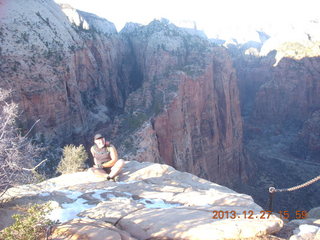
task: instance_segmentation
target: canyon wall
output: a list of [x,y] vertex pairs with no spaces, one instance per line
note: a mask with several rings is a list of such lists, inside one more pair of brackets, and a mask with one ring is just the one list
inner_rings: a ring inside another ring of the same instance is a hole
[[[150,124],[145,125],[150,136],[142,137],[140,132],[138,137],[134,139],[134,143],[139,143],[139,138],[144,146],[147,138],[150,145],[157,146],[158,151],[155,156],[148,151],[146,155],[137,150],[140,159],[146,161],[154,161],[168,164],[180,170],[190,172],[204,178],[225,184],[230,184],[237,179],[241,181],[247,179],[247,169],[249,165],[242,148],[242,125],[236,76],[231,59],[225,50],[220,47],[214,47],[206,40],[195,35],[191,35],[164,21],[155,21],[146,26],[128,26],[121,32],[133,48],[138,60],[138,66],[144,80],[141,90],[129,95],[126,105],[126,112],[140,117],[145,116],[146,119],[150,119]],[[137,158],[136,154],[130,156]]]
[[[308,121],[313,122],[317,111],[320,109],[320,100],[319,96],[320,92],[320,77],[319,66],[320,62],[318,46],[318,41],[313,41],[309,40],[305,42],[284,42],[277,45],[266,54],[258,56],[251,55],[247,55],[240,51],[233,51],[233,55],[239,83],[242,112],[242,114],[245,119],[246,133],[251,134],[262,134],[263,132],[269,135],[285,135],[288,139],[287,145],[289,153],[314,161],[318,161],[319,156],[314,155],[314,144],[310,144],[309,138],[316,139],[310,135],[318,134],[311,131],[307,133],[309,128],[305,126]],[[262,46],[261,53],[266,52],[265,46]]]
[[320,58],[305,58],[298,60],[287,58],[283,58],[273,70],[270,75],[269,81],[263,84],[257,93],[254,110],[254,117],[258,120],[265,120],[269,122],[281,122],[293,120],[303,122],[316,110],[320,108],[320,101],[319,97],[320,91],[320,83],[318,79],[320,78],[319,68]]
[[182,170],[190,172],[207,179],[214,181],[220,181],[226,183],[231,176],[242,178],[246,178],[246,161],[242,147],[242,123],[239,106],[238,91],[236,84],[235,73],[230,60],[222,49],[215,49],[211,57],[210,62],[204,73],[199,76],[193,77],[186,75],[182,75],[182,81],[178,91],[178,96],[170,105],[166,111],[158,116],[154,122],[154,126],[158,139],[160,154],[170,164]]
[[40,119],[33,132],[43,139],[50,141],[54,140],[59,143],[64,142],[70,142],[75,139],[85,140],[83,136],[89,133],[93,135],[93,131],[97,126],[110,123],[113,109],[119,109],[123,108],[126,96],[131,89],[131,85],[127,80],[126,76],[122,76],[122,65],[125,48],[117,33],[113,24],[104,19],[78,11],[66,5],[61,8],[51,0],[43,1],[38,0],[14,1],[4,0],[1,5],[1,59],[0,66],[1,88],[12,89],[12,97],[18,103],[23,112],[20,119],[24,128],[28,129],[36,120]]
[[155,20],[146,26],[130,23],[118,34],[113,24],[92,14],[78,11],[67,5],[59,6],[50,0],[23,0],[12,1],[1,1],[1,63],[1,88],[12,89],[12,99],[18,103],[22,111],[19,124],[27,131],[35,121],[40,120],[33,130],[33,136],[39,140],[49,143],[55,142],[61,145],[68,143],[83,143],[90,146],[94,132],[101,131],[118,146],[121,155],[133,160],[167,163],[181,170],[191,172],[200,176],[221,183],[230,184],[246,179],[249,164],[242,147],[242,122],[240,114],[236,75],[230,58],[225,50],[211,44],[208,40],[197,33],[178,28],[166,20]]
[[[265,190],[272,186],[279,188],[286,188],[301,184],[319,175],[320,166],[319,137],[319,112],[320,106],[319,91],[320,77],[319,73],[320,55],[318,38],[313,39],[307,36],[315,36],[304,32],[304,38],[296,41],[288,38],[280,39],[273,39],[272,37],[253,51],[240,45],[227,48],[232,57],[237,74],[240,93],[241,113],[244,121],[243,128],[244,132],[243,145],[251,160],[256,163],[255,176],[250,179],[248,186],[238,186],[243,191],[252,195],[258,203],[266,205]],[[274,203],[275,209],[287,210],[293,214],[296,209],[310,209],[318,204],[319,189],[316,183],[301,190],[286,194],[279,194],[277,199]]]

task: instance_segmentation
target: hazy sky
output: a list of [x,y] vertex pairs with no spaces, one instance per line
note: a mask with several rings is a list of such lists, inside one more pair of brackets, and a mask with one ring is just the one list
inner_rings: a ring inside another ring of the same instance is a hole
[[163,17],[168,19],[174,23],[186,21],[191,25],[192,21],[195,21],[198,29],[204,30],[208,37],[216,37],[233,34],[236,35],[246,35],[248,29],[256,29],[262,26],[272,29],[285,26],[288,26],[288,22],[296,23],[308,18],[314,18],[318,16],[319,3],[315,0],[218,0],[136,0],[54,0],[58,2],[68,3],[72,6],[81,10],[93,13],[110,21],[116,25],[118,31],[120,31],[126,22],[134,22],[147,24],[154,19]]

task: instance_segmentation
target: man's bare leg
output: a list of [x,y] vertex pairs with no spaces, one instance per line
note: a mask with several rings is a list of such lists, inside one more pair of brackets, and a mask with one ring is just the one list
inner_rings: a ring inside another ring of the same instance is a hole
[[119,159],[111,169],[111,171],[109,175],[110,178],[113,178],[119,174],[125,163],[123,159]]

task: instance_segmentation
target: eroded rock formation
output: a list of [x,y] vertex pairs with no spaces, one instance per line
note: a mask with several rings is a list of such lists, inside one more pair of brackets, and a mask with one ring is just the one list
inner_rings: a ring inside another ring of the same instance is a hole
[[240,112],[238,91],[235,72],[231,60],[226,51],[219,47],[214,47],[205,39],[190,35],[171,24],[155,21],[147,26],[132,26],[128,29],[124,29],[122,33],[131,44],[144,80],[141,90],[133,93],[129,96],[126,105],[126,112],[136,114],[139,118],[151,116],[151,125],[154,131],[149,133],[155,135],[158,148],[159,156],[145,155],[145,161],[159,161],[170,165],[180,170],[186,171],[211,180],[230,185],[235,179],[244,181],[247,177],[248,162],[242,150],[242,123]]
[[1,87],[13,89],[13,99],[18,102],[23,112],[22,124],[27,130],[36,120],[41,119],[32,132],[39,139],[61,143],[71,142],[91,144],[93,132],[99,130],[118,145],[121,154],[127,154],[128,159],[167,163],[181,170],[190,172],[220,183],[230,184],[246,179],[250,165],[244,155],[242,145],[242,125],[235,71],[226,51],[219,47],[214,47],[206,38],[177,27],[165,20],[151,22],[147,27],[129,23],[121,33],[117,33],[113,24],[94,15],[78,11],[67,5],[58,6],[52,1],[28,0],[6,1],[2,4],[4,10],[1,16]]
[[[49,0],[45,1],[32,0],[24,1],[12,1],[6,0],[2,2],[1,27],[1,87],[13,89],[13,99],[18,102],[23,112],[22,122],[25,128],[29,127],[38,119],[42,120],[36,125],[35,133],[44,135],[45,138],[50,140],[55,139],[59,142],[69,141],[76,136],[82,136],[98,124],[104,124],[110,121],[109,114],[110,108],[123,107],[127,89],[130,88],[130,84],[123,84],[120,79],[119,69],[121,68],[121,49],[124,49],[113,25],[108,21],[99,19],[95,22],[94,17],[85,15],[86,23],[80,13],[67,7],[64,10],[79,18],[79,25],[71,24],[65,14],[61,11],[60,6]],[[109,31],[94,26],[91,22],[102,24],[108,27]]]

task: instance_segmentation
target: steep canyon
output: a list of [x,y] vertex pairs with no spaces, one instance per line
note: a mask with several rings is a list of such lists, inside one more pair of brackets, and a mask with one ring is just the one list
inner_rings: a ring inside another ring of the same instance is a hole
[[[12,99],[18,103],[22,111],[19,123],[26,131],[40,118],[32,132],[34,138],[47,144],[57,144],[61,146],[67,143],[91,145],[94,132],[100,131],[118,147],[120,155],[126,159],[169,164],[179,170],[189,172],[206,179],[251,194],[261,206],[265,206],[268,186],[287,187],[301,183],[319,174],[320,140],[319,123],[320,95],[318,42],[310,40],[305,45],[285,44],[267,52],[261,45],[257,52],[266,51],[265,55],[247,54],[243,46],[218,46],[200,34],[177,27],[165,19],[153,21],[145,26],[129,22],[119,34],[112,23],[95,15],[76,10],[67,5],[58,5],[51,0],[0,0],[0,88],[12,89]],[[291,195],[284,195],[278,202],[278,210],[307,210],[318,205],[319,190],[313,187]],[[294,51],[295,58],[287,53]]]
[[[278,44],[274,49],[270,49],[268,54],[258,56],[253,54],[245,54],[246,48],[228,48],[232,56],[237,73],[240,93],[242,116],[244,120],[244,145],[252,161],[257,164],[256,175],[247,186],[238,186],[247,192],[251,192],[257,201],[266,206],[268,197],[265,193],[268,187],[286,188],[301,184],[319,175],[320,166],[318,145],[319,141],[319,122],[318,114],[320,105],[319,100],[319,65],[318,41],[314,39],[308,39],[301,43],[290,41]],[[319,204],[319,191],[316,183],[308,187],[294,192],[277,194],[275,205],[277,210],[288,210],[292,212],[302,209],[308,209]],[[268,43],[266,42],[257,50],[263,52]],[[269,41],[275,40],[271,38]]]
[[41,119],[33,130],[34,137],[50,144],[54,142],[61,145],[68,143],[84,143],[89,147],[94,132],[101,131],[119,147],[119,151],[125,158],[134,160],[167,163],[181,170],[190,172],[207,179],[230,186],[236,182],[247,180],[250,164],[244,153],[242,143],[242,128],[236,74],[230,58],[225,49],[211,44],[207,39],[173,25],[166,20],[155,20],[146,26],[130,23],[118,34],[113,24],[92,14],[78,11],[67,5],[59,6],[50,0],[2,1],[1,26],[1,88],[12,89],[12,97],[22,109],[21,124],[27,130],[36,120]]

